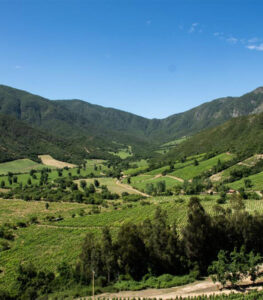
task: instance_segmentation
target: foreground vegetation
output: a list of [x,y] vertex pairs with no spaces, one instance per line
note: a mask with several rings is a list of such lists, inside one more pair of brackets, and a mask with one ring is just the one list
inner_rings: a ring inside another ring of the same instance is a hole
[[[252,249],[254,254],[261,251],[263,244],[260,237],[263,203],[261,199],[261,190],[260,177],[263,171],[263,165],[260,158],[251,158],[228,153],[205,153],[197,155],[168,161],[142,160],[132,156],[122,160],[116,156],[113,160],[87,160],[73,168],[53,169],[41,166],[40,170],[31,169],[14,172],[7,170],[7,174],[0,176],[1,193],[0,206],[0,245],[1,249],[0,262],[0,289],[16,297],[34,297],[51,293],[55,297],[88,295],[92,292],[90,267],[96,268],[96,293],[130,289],[137,290],[150,287],[163,288],[192,282],[201,275],[207,275],[207,268],[215,261],[220,250],[229,253],[246,245],[246,256]],[[105,239],[105,233],[112,246],[111,257],[102,257],[102,244]],[[34,275],[37,285],[32,289],[28,289],[34,285],[27,277],[29,273]],[[130,241],[137,242],[128,250],[134,252],[126,253]],[[212,181],[212,177],[224,173],[217,181]],[[19,285],[21,278],[24,285],[29,287],[23,290]],[[206,244],[214,246],[206,253]],[[199,200],[190,196],[199,194]],[[207,228],[200,231],[195,232],[196,228]],[[141,266],[138,270],[133,268],[137,265]],[[160,240],[159,236],[164,236],[164,241]],[[106,267],[109,262],[110,272]],[[231,187],[236,190],[230,193]]]

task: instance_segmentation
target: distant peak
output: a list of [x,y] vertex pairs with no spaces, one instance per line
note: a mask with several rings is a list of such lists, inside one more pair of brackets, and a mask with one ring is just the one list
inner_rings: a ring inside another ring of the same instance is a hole
[[263,87],[259,87],[257,88],[251,92],[255,93],[253,94],[259,94],[263,93]]

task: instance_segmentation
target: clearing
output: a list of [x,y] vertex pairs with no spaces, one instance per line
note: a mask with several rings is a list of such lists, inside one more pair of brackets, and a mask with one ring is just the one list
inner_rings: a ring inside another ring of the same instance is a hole
[[37,156],[39,157],[44,165],[51,166],[58,168],[62,168],[67,167],[71,168],[76,167],[76,165],[69,163],[60,161],[53,158],[49,155],[41,155]]

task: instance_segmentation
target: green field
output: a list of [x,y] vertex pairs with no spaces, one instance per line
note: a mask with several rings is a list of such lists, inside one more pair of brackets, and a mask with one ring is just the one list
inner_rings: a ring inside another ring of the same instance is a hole
[[48,167],[44,165],[33,161],[29,159],[18,159],[20,160],[9,161],[11,162],[0,163],[0,175],[4,174],[8,174],[8,172],[17,173],[25,173],[30,172],[31,169],[39,170],[40,169]]
[[[118,184],[116,179],[107,177],[101,177],[103,178],[85,179],[85,181],[89,184],[93,184],[95,179],[96,179],[99,181],[100,185],[106,185],[110,192],[119,194],[120,195],[124,192],[126,192],[130,194],[136,194],[137,192],[133,190],[131,190],[120,184]],[[75,181],[79,183],[81,181],[79,180]],[[101,190],[99,189],[101,188],[97,188],[97,191]]]
[[126,159],[126,158],[131,156],[133,155],[132,152],[131,146],[128,146],[128,148],[124,148],[118,151],[114,152],[109,152],[110,154],[118,156],[122,159]]
[[261,173],[258,173],[234,182],[233,183],[229,183],[228,186],[229,186],[233,189],[237,190],[242,187],[244,188],[245,187],[245,183],[243,182],[247,179],[250,179],[252,183],[252,187],[248,190],[253,190],[262,191],[263,189],[263,172],[259,172]]
[[203,172],[210,170],[212,167],[216,165],[220,158],[221,162],[227,161],[232,159],[235,156],[224,153],[219,155],[218,155],[207,160],[202,161],[202,160],[199,161],[199,165],[195,166],[192,164],[183,168],[176,170],[175,171],[171,173],[171,175],[187,180],[194,178],[194,177],[199,175]]
[[[86,176],[92,173],[96,176],[101,176],[105,174],[103,173],[109,170],[103,163],[103,160],[87,160],[86,169],[82,168],[81,167],[79,175],[78,173],[78,168],[72,168],[67,170],[65,169],[62,170],[62,177],[68,177],[70,172],[72,176]],[[5,182],[5,187],[14,187],[19,186],[20,183],[24,184],[23,185],[27,184],[28,179],[30,178],[32,183],[33,184],[37,184],[39,181],[41,175],[40,172],[35,173],[36,177],[35,179],[31,177],[29,173],[22,174],[18,174],[17,177],[17,183],[12,183],[12,185],[10,185],[8,178],[8,176],[0,176],[0,182],[3,181]],[[57,170],[53,168],[53,169],[50,173],[48,173],[49,177],[49,181],[59,178]],[[43,167],[47,168],[47,165]]]
[[147,175],[145,176],[133,177],[131,180],[131,184],[133,187],[142,191],[145,191],[146,185],[151,183],[155,185],[156,185],[157,182],[164,181],[167,189],[170,189],[176,185],[178,185],[180,182],[177,180],[176,179],[165,176],[156,177],[156,178],[149,175],[147,177]]
[[137,173],[145,170],[148,168],[148,164],[146,160],[139,160],[141,161],[136,161],[131,163],[131,165],[137,166],[135,168],[131,168],[123,171],[123,172],[124,175],[128,175],[132,176]]

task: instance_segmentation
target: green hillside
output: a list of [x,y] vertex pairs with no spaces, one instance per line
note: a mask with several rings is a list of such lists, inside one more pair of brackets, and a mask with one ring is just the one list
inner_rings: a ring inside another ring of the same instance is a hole
[[258,153],[262,153],[263,149],[263,113],[235,118],[223,124],[214,128],[205,130],[193,136],[182,143],[168,153],[164,159],[167,159],[184,155],[188,156],[199,153],[218,152],[226,152],[226,151],[243,154],[249,156]]
[[[83,156],[83,149],[86,156],[95,157],[109,157],[109,152],[117,152],[130,145],[133,154],[145,157],[154,156],[154,150],[167,141],[170,148],[172,140],[179,139],[181,143],[175,143],[176,148],[184,149],[189,152],[186,145],[191,145],[193,139],[188,139],[184,142],[180,138],[191,135],[202,130],[219,125],[234,117],[262,112],[263,96],[262,89],[258,89],[252,92],[239,97],[220,98],[203,104],[184,113],[176,114],[164,119],[148,119],[115,109],[95,105],[79,100],[62,100],[52,101],[27,92],[2,85],[0,85],[0,114],[10,116],[25,123],[32,128],[43,131],[71,145],[72,156]],[[220,150],[225,150],[227,144],[231,149],[230,137],[223,145],[209,141],[205,144],[200,142],[195,145],[195,149],[200,146],[199,152],[207,152],[208,148]],[[19,158],[14,155],[6,154],[5,159]],[[60,148],[58,143],[54,141],[54,147]],[[209,133],[204,133],[197,137],[202,137]]]
[[30,158],[36,160],[38,155],[48,153],[60,160],[79,162],[86,156],[86,152],[84,148],[74,142],[57,137],[38,129],[33,128],[24,122],[9,116],[0,115],[0,129],[1,133],[0,138],[0,162],[3,162],[23,158]]

